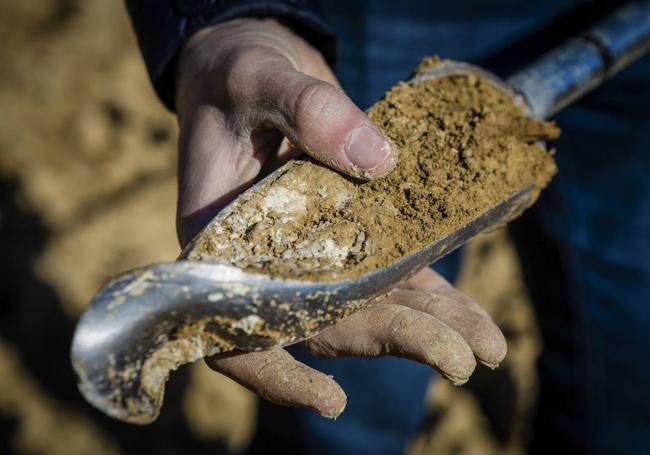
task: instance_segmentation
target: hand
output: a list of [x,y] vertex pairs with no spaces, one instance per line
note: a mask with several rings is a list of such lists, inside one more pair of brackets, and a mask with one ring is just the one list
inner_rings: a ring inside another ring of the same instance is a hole
[[[354,105],[338,86],[336,79],[319,52],[301,38],[273,20],[243,19],[230,21],[202,30],[190,39],[181,52],[177,66],[176,106],[180,127],[178,185],[177,229],[180,242],[183,246],[227,203],[254,182],[263,168],[273,169],[299,151],[304,151],[330,166],[355,177],[368,179],[384,176],[395,166],[397,150],[362,111]],[[294,145],[294,149],[281,145],[284,136]]]
[[[273,169],[302,150],[341,171],[359,178],[369,179],[384,176],[394,167],[397,155],[394,147],[368,118],[340,90],[333,74],[318,52],[298,36],[272,20],[246,19],[231,21],[200,31],[183,48],[177,66],[176,105],[180,127],[178,185],[177,229],[181,245],[185,245],[225,204],[253,183],[261,172]],[[396,355],[431,365],[455,383],[465,383],[475,366],[475,359],[494,368],[503,358],[506,350],[503,335],[481,308],[428,268],[386,297],[304,343],[312,354],[323,357]],[[209,365],[274,403],[308,407],[326,417],[337,417],[345,407],[346,395],[333,379],[295,360],[283,348],[269,351],[220,355],[207,360]],[[285,137],[296,147],[287,147]]]
[[[497,367],[506,355],[506,344],[504,336],[482,308],[430,269],[425,269],[393,291],[388,297],[353,315],[304,342],[306,350],[317,357],[334,358],[349,356],[375,357],[390,355],[409,359],[432,366],[455,384],[465,383],[475,368],[476,360],[492,368]],[[297,361],[284,348],[267,351],[218,355],[205,360],[211,368],[233,379],[267,400],[277,404],[310,408],[325,417],[336,418],[346,406],[346,395],[334,379]]]

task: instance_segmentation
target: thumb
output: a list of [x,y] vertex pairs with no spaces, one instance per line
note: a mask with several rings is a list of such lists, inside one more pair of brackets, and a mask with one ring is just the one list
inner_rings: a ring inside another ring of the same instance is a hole
[[363,112],[346,96],[342,90],[327,82],[308,76],[301,72],[291,69],[282,77],[268,78],[263,87],[267,96],[274,101],[273,108],[268,111],[270,122],[283,133],[294,145],[325,164],[354,177],[365,179],[372,179],[386,176],[394,167],[397,160],[397,148]]

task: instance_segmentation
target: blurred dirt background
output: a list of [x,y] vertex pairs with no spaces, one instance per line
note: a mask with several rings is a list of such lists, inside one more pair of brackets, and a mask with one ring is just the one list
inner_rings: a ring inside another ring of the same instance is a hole
[[[179,253],[174,231],[176,125],[173,116],[164,110],[150,87],[123,4],[119,1],[92,0],[0,0],[0,249],[0,454],[205,454],[235,453],[245,448],[254,430],[256,398],[231,381],[212,373],[201,363],[183,369],[170,380],[164,412],[155,424],[145,427],[130,426],[111,420],[87,406],[78,393],[67,354],[75,319],[100,285],[111,275],[139,265],[173,258]],[[497,371],[479,369],[467,385],[458,389],[440,380],[430,394],[430,414],[410,449],[410,453],[520,454],[536,389],[534,365],[540,343],[513,249],[503,231],[479,238],[467,249],[459,285],[485,305],[509,338],[509,357]]]

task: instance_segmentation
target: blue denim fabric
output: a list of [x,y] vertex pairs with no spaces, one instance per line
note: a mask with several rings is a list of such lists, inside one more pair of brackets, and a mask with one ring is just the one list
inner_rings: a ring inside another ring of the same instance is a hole
[[[546,347],[539,362],[542,387],[533,448],[538,452],[550,441],[562,441],[564,445],[587,453],[650,453],[650,366],[647,361],[650,351],[650,176],[650,58],[646,57],[558,116],[557,121],[564,134],[557,143],[559,174],[534,208],[514,231],[517,237],[526,239],[528,250],[536,249],[532,242],[544,243],[558,252],[554,274],[562,278],[555,282],[540,282],[546,275],[543,263],[524,261],[531,286]],[[535,238],[529,231],[540,233]]]
[[[572,448],[583,453],[645,453],[650,449],[650,367],[647,361],[650,350],[650,147],[650,61],[647,57],[557,118],[564,135],[557,144],[560,172],[537,205],[514,229],[536,306],[546,348],[540,361],[541,397],[532,451],[540,451],[547,446]],[[396,81],[404,78],[424,55],[436,53],[449,58],[476,61],[562,9],[571,6],[571,2],[468,1],[438,2],[351,1],[326,3],[322,8],[339,38],[341,49],[338,77],[355,102],[366,108]],[[307,454],[400,454],[423,417],[423,401],[431,370],[415,363],[394,359],[324,361],[312,358],[296,347],[294,354],[305,362],[334,376],[349,393],[349,407],[337,421],[327,421],[308,411],[296,410]],[[457,256],[434,264],[450,277],[457,268]]]

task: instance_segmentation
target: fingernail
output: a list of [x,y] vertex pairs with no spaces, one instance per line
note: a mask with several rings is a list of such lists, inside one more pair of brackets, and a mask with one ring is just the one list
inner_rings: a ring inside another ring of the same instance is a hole
[[347,397],[343,394],[343,400],[336,403],[329,403],[325,405],[319,410],[317,412],[323,417],[335,420],[344,410],[347,404]]
[[345,147],[345,152],[351,163],[364,173],[368,173],[370,177],[375,177],[387,174],[394,167],[396,151],[395,146],[376,130],[367,126],[361,126],[352,131]]

